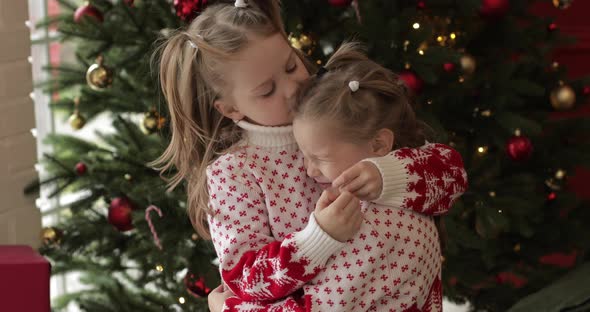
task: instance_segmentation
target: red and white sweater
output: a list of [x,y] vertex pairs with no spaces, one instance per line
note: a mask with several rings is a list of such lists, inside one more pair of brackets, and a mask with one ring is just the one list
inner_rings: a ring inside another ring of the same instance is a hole
[[[210,230],[220,262],[220,269],[223,282],[239,297],[226,300],[226,310],[244,311],[253,310],[243,305],[258,302],[272,302],[285,297],[300,289],[315,278],[325,267],[326,261],[347,245],[334,240],[319,227],[311,215],[321,191],[312,179],[307,177],[302,158],[292,134],[292,127],[265,127],[253,125],[242,121],[238,124],[245,129],[244,141],[232,151],[220,157],[208,167],[207,174],[210,199],[209,203],[212,213],[209,217]],[[449,147],[439,144],[427,144],[421,148],[396,150],[389,156],[373,160],[382,171],[384,178],[384,192],[377,202],[426,214],[441,214],[447,212],[452,203],[466,189],[466,177],[460,155]],[[304,296],[293,296],[285,299],[297,304],[292,309],[312,310],[314,304],[309,290]],[[333,287],[337,293],[337,284],[325,283],[322,287]],[[284,304],[282,308],[287,309],[291,304]]]

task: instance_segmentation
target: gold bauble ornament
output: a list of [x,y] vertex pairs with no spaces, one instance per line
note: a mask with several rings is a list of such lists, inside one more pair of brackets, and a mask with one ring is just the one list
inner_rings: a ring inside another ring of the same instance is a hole
[[576,95],[574,90],[568,85],[562,83],[561,85],[553,90],[550,95],[550,100],[552,107],[556,110],[560,111],[572,109],[574,105],[576,100]]
[[156,111],[155,110],[151,110],[151,111],[145,113],[145,115],[143,121],[143,127],[146,133],[148,134],[152,134],[159,130],[164,126],[166,122],[166,118],[160,116],[160,114]]
[[569,7],[572,4],[573,0],[553,0],[552,2],[555,7],[561,9],[565,9]]
[[77,110],[69,117],[68,121],[73,130],[79,130],[85,125],[86,121],[86,120]]
[[476,61],[474,57],[468,54],[464,54],[460,59],[460,63],[462,70],[465,75],[470,75],[474,73],[476,69]]
[[59,229],[54,227],[43,227],[40,234],[43,244],[46,245],[59,245],[61,242],[63,236],[63,232]]
[[302,51],[304,53],[309,56],[314,52],[316,45],[316,43],[310,35],[305,34],[295,35],[293,33],[289,34],[288,39],[292,47]]
[[96,61],[96,63],[91,65],[88,69],[86,75],[86,79],[87,83],[93,90],[98,91],[102,91],[111,86],[113,81],[113,70],[103,64],[103,57],[99,56]]

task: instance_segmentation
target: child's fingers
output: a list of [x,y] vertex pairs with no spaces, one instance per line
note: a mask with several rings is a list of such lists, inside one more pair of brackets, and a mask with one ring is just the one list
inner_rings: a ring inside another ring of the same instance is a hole
[[341,190],[343,191],[347,191],[351,193],[356,194],[360,189],[364,187],[366,183],[365,179],[363,179],[361,175],[360,175],[355,178],[347,183],[341,186]]
[[364,199],[362,200],[372,199],[376,198],[376,186],[375,186],[371,184],[366,184],[352,193],[359,198]]
[[359,166],[352,166],[352,167],[348,169],[341,173],[339,177],[338,177],[332,182],[332,186],[336,188],[339,188],[344,185],[355,179],[360,175],[361,171],[358,167]]
[[347,192],[343,192],[329,205],[331,208],[336,210],[336,213],[342,213],[343,210],[346,210],[347,206],[354,197],[351,193]]
[[326,207],[332,202],[329,198],[329,192],[323,191],[321,194],[321,195],[316,204],[316,211],[318,211],[323,209]]
[[361,211],[360,207],[360,203],[359,199],[353,196],[349,202],[348,201],[342,212],[343,217],[344,217],[349,220],[352,218]]

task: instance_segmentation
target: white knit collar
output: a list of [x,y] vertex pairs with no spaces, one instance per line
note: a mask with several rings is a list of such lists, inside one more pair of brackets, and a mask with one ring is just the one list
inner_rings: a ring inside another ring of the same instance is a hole
[[262,147],[284,147],[282,148],[292,147],[297,148],[296,142],[293,133],[293,129],[292,125],[286,126],[262,126],[253,124],[243,120],[241,120],[235,123],[241,128],[244,129],[243,143],[247,145],[254,145]]

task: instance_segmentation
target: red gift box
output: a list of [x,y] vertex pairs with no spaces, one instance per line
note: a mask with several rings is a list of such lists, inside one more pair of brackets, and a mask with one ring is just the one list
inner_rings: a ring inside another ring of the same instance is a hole
[[19,311],[34,312],[50,312],[50,263],[29,246],[9,245],[11,246],[0,246],[0,311],[15,312]]

